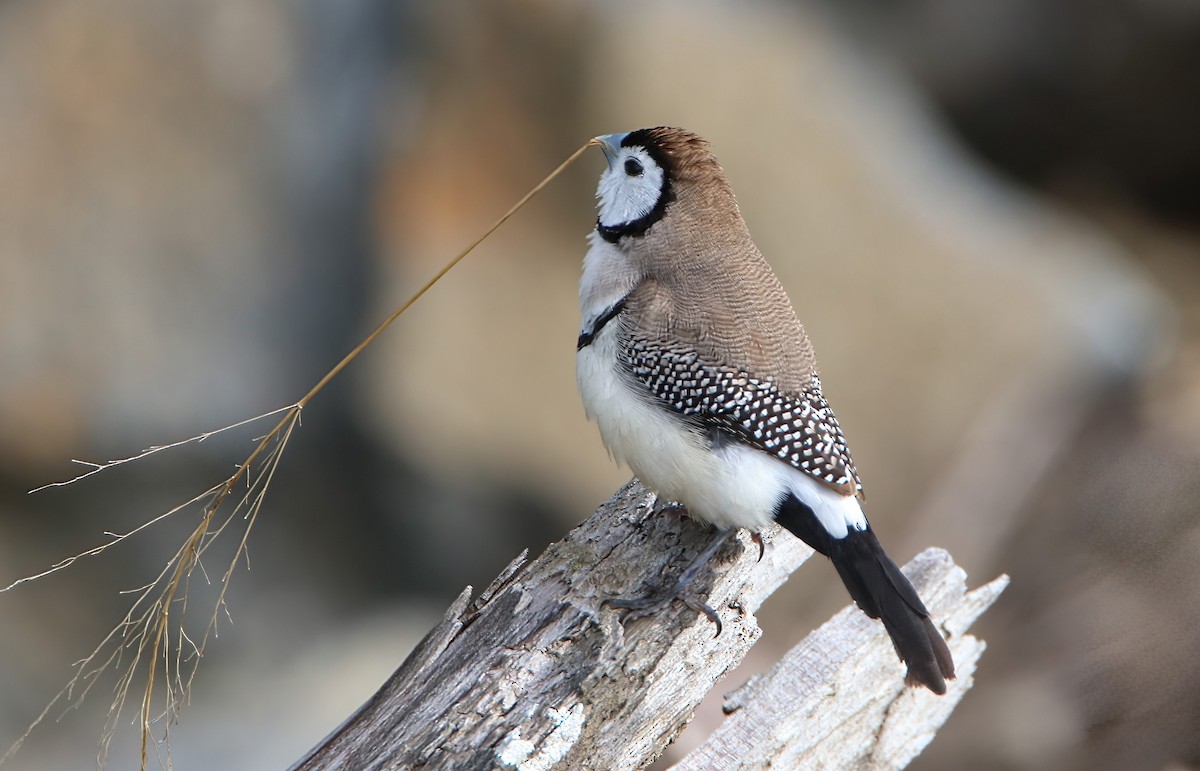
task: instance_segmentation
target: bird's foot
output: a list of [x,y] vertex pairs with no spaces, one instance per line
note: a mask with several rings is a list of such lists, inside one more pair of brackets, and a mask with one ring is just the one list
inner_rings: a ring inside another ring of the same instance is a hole
[[762,536],[760,532],[754,531],[756,532],[751,532],[750,537],[753,542],[758,545],[760,551],[757,562],[761,562],[765,554],[765,545]]
[[716,627],[715,636],[719,636],[723,630],[723,623],[715,609],[695,596],[695,591],[692,584],[701,570],[721,548],[729,538],[729,534],[716,539],[694,560],[675,583],[639,598],[612,598],[605,600],[604,604],[628,611],[625,620],[630,621],[647,616],[659,611],[677,599],[682,601],[687,607],[707,617]]
[[678,581],[674,586],[667,587],[638,598],[612,598],[605,600],[604,604],[627,611],[623,621],[630,622],[657,613],[676,599],[680,600],[689,608],[707,617],[716,627],[715,636],[719,636],[723,629],[723,623],[715,609],[691,594],[692,590]]

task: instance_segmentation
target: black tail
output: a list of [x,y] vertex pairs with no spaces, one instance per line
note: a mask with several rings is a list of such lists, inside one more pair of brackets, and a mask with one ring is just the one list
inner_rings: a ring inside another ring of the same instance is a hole
[[816,550],[830,558],[853,599],[868,616],[882,621],[900,657],[908,666],[907,682],[921,684],[938,695],[946,692],[945,680],[955,678],[952,656],[944,640],[931,621],[929,613],[912,585],[886,553],[871,530],[859,531],[851,530],[845,538],[832,538],[808,507],[790,494],[777,512],[776,521]]

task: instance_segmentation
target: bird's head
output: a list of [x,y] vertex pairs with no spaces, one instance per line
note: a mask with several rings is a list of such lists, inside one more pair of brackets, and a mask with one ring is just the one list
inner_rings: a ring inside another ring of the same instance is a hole
[[689,188],[715,182],[721,187],[727,187],[723,174],[703,139],[688,131],[676,128],[658,127],[601,136],[592,141],[604,152],[608,165],[601,176],[597,191],[599,213],[597,228],[603,239],[616,243],[624,236],[642,236],[665,216],[669,207]]

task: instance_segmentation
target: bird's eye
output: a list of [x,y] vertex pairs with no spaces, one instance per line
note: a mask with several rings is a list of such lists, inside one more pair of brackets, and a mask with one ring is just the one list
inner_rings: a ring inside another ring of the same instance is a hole
[[625,173],[629,176],[638,176],[642,175],[644,169],[641,163],[636,158],[627,158],[624,164]]

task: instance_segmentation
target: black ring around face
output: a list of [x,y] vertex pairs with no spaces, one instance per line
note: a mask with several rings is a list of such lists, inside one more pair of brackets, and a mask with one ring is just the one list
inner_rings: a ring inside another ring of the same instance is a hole
[[668,204],[674,201],[674,195],[671,183],[673,165],[670,158],[655,141],[648,128],[629,133],[621,142],[621,147],[641,147],[658,164],[663,173],[658,197],[654,206],[650,211],[637,219],[611,226],[603,225],[597,217],[597,231],[606,242],[615,243],[625,236],[640,237],[665,215]]

